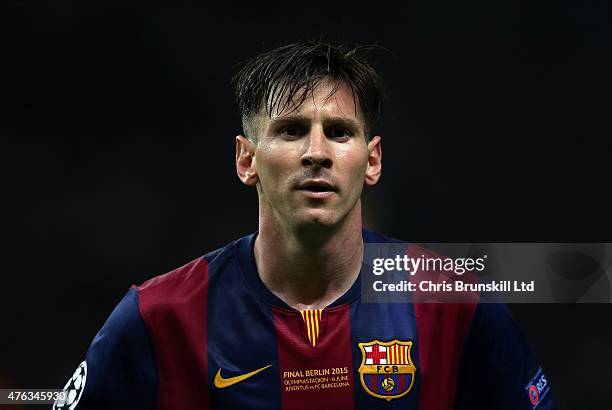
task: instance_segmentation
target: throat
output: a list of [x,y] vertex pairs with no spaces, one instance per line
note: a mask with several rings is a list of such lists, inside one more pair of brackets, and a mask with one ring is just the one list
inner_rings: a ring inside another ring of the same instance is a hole
[[265,286],[274,294],[288,305],[300,311],[308,309],[321,309],[327,307],[347,292],[358,278],[363,256],[363,242],[360,228],[355,235],[343,238],[336,235],[319,246],[279,237],[275,238],[267,236],[262,233],[256,238],[254,250],[257,269],[260,277]]
[[341,277],[330,278],[315,280],[305,280],[289,278],[281,283],[267,285],[271,292],[293,308],[299,311],[318,309],[323,309],[332,304],[346,293],[347,293],[357,279],[360,270],[357,270],[350,275],[344,275]]

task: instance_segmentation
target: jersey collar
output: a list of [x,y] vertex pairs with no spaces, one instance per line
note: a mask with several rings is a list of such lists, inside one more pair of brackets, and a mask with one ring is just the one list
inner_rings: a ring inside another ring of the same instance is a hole
[[[285,309],[295,310],[269,290],[262,281],[257,270],[254,254],[254,246],[258,231],[235,242],[240,266],[245,279],[249,287],[253,291],[268,304]],[[360,273],[355,281],[346,293],[341,296],[326,308],[331,308],[344,305],[349,304],[358,299],[360,295],[361,285],[361,276],[364,269],[363,264]],[[386,238],[370,231],[363,230],[362,235],[364,242],[386,242]]]

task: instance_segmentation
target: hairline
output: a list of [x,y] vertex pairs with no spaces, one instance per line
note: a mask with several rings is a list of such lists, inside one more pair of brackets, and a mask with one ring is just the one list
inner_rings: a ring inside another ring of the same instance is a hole
[[[343,85],[347,86],[350,90],[355,108],[357,120],[362,122],[366,142],[370,140],[370,130],[358,96],[352,84],[344,78],[335,78],[332,76],[325,76],[317,81],[315,85],[309,92],[310,96],[323,82],[327,81],[335,83],[328,95],[325,98],[325,103],[338,92]],[[243,132],[248,139],[256,143],[258,142],[257,135],[260,131],[255,123],[264,118],[272,119],[271,113],[276,109],[277,115],[281,104],[285,97],[281,95],[281,98],[277,98],[274,103],[261,101],[259,109],[257,113],[252,113],[242,116],[242,120]],[[305,102],[308,95],[303,95],[298,104],[293,107],[287,114],[297,111]],[[292,104],[289,101],[282,105],[283,111]]]

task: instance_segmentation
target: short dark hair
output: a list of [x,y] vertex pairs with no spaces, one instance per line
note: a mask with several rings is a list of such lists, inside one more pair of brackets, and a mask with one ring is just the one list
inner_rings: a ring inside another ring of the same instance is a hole
[[[322,80],[331,79],[336,82],[328,98],[335,93],[342,83],[346,83],[351,88],[356,107],[360,107],[365,123],[366,140],[368,139],[380,114],[383,92],[382,81],[370,63],[365,60],[365,56],[374,47],[370,46],[360,46],[348,50],[343,46],[334,46],[320,42],[303,41],[273,49],[245,62],[243,66],[232,80],[235,86],[237,102],[242,116],[244,130],[248,135],[249,120],[263,108],[269,117],[284,110],[296,99],[296,108],[301,105],[310,92],[316,88]],[[255,136],[247,135],[250,139]]]

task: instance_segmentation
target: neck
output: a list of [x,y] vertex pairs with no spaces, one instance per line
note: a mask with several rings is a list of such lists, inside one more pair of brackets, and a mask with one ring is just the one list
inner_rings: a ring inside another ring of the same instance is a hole
[[260,205],[259,233],[256,239],[254,253],[259,274],[263,282],[273,293],[290,306],[298,310],[323,308],[334,302],[352,286],[359,273],[363,256],[361,209],[359,201],[340,224],[333,227],[324,227],[318,226],[289,229],[279,223],[274,216],[265,214],[265,210]]

